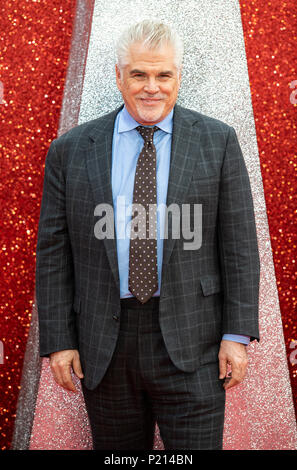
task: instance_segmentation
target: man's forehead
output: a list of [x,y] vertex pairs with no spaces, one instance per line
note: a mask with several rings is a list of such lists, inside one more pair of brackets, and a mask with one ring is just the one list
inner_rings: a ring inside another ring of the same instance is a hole
[[150,47],[150,48],[142,44],[135,43],[130,46],[127,56],[127,61],[129,65],[136,62],[143,63],[143,65],[150,63],[151,65],[157,64],[161,65],[164,63],[174,63],[175,53],[172,45],[168,44],[154,48]]
[[149,71],[153,71],[156,73],[160,73],[168,75],[173,75],[176,70],[176,68],[173,64],[172,67],[168,67],[168,64],[158,65],[155,64],[151,66],[147,64],[145,65],[140,65],[140,64],[135,67],[135,64],[131,64],[127,65],[127,71],[128,71],[130,75],[136,74],[145,73]]
[[148,58],[142,57],[136,58],[138,59],[133,60],[133,58],[127,57],[127,62],[126,69],[130,74],[135,73],[141,73],[150,71],[166,73],[170,74],[176,72],[177,68],[173,57],[171,61],[168,57],[158,60],[157,59],[151,60]]

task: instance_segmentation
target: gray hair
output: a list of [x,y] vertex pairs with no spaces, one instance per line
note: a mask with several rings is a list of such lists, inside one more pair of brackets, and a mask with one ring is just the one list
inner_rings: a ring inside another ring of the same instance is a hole
[[178,33],[166,24],[153,20],[143,20],[142,22],[134,24],[125,30],[120,36],[116,44],[117,65],[121,71],[128,63],[128,59],[129,49],[132,44],[139,42],[147,46],[152,49],[154,48],[158,48],[166,44],[171,44],[175,51],[175,64],[178,69],[181,69],[184,49],[183,42]]

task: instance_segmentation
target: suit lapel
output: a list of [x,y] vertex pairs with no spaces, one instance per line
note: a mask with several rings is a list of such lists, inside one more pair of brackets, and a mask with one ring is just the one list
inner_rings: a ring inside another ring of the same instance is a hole
[[[87,153],[87,166],[88,174],[94,197],[95,205],[103,202],[113,207],[112,189],[111,182],[112,148],[113,132],[115,119],[118,113],[123,107],[123,105],[114,111],[103,117],[98,119],[98,123],[93,128],[89,135],[92,141],[90,152]],[[103,240],[109,262],[118,290],[120,290],[117,253],[116,238],[111,239],[107,238]]]
[[[194,139],[193,136],[193,123],[197,120],[191,116],[185,114],[182,107],[176,105],[174,109],[173,129],[168,187],[166,204],[167,208],[174,203],[179,205],[180,210],[190,182],[194,167],[197,161],[197,155],[199,151],[199,140],[197,131]],[[92,141],[91,149],[87,154],[87,166],[88,174],[93,193],[94,199],[96,205],[103,202],[113,206],[111,179],[112,153],[112,145],[114,125],[115,119],[118,113],[123,107],[122,106],[105,116],[99,118],[89,134]],[[110,239],[106,238],[103,240],[112,272],[118,289],[120,289],[117,254],[116,238]],[[176,240],[171,238],[171,225],[169,216],[168,234],[168,239],[164,239],[163,252],[163,264],[165,268],[168,262]]]
[[[195,138],[193,135],[193,125],[197,119],[187,115],[182,107],[176,105],[174,111],[172,142],[171,150],[170,169],[166,205],[167,209],[171,204],[178,204],[181,213],[181,205],[184,201],[188,189],[195,165],[197,161],[197,156],[200,151],[200,135],[195,128]],[[168,239],[164,239],[163,250],[163,260],[162,265],[167,265],[175,243],[177,239],[172,239],[171,234],[172,228],[170,224],[170,218],[171,214],[169,214],[168,221]]]

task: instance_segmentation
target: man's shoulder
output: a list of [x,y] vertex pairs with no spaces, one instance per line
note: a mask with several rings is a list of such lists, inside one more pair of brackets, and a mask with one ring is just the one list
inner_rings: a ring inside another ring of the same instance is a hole
[[178,105],[176,107],[178,114],[188,121],[192,121],[193,126],[195,124],[201,127],[206,131],[220,131],[224,133],[229,132],[231,126],[224,122],[218,119],[205,114],[199,112],[195,110]]
[[87,121],[71,128],[56,139],[56,143],[59,144],[60,143],[64,145],[71,142],[71,143],[79,141],[89,137],[96,136],[97,132],[103,132],[107,130],[112,128],[117,113],[121,110],[122,106],[118,108],[99,117],[89,121]]

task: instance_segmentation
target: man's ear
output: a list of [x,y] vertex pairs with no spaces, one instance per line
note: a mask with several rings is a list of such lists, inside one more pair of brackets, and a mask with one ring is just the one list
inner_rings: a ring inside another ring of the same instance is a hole
[[122,83],[121,76],[121,72],[117,64],[115,64],[116,79],[116,83],[119,90],[120,92],[122,89]]

